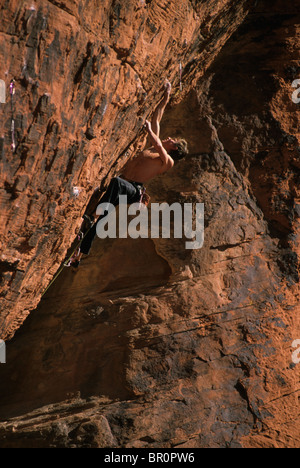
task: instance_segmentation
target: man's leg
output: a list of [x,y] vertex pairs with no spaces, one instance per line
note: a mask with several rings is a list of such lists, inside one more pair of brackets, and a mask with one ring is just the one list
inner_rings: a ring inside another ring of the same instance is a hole
[[[140,197],[140,194],[136,187],[123,179],[116,177],[111,182],[107,190],[101,199],[98,205],[109,203],[115,206],[115,207],[119,205],[119,199],[120,195],[127,195],[128,205],[139,201]],[[93,241],[96,235],[97,225],[103,219],[106,217],[107,213],[105,211],[100,214],[99,218],[97,221],[88,232],[82,241],[80,249],[80,253],[88,255],[90,251]],[[81,254],[79,259],[80,261]]]

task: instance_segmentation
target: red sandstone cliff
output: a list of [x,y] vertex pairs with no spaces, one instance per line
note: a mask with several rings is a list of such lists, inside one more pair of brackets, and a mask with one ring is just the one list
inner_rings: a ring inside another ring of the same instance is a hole
[[[299,304],[299,107],[291,101],[293,79],[300,78],[297,8],[277,0],[270,11],[267,2],[228,1],[210,2],[152,0],[121,2],[71,1],[1,2],[1,80],[15,79],[14,111],[16,152],[10,151],[12,110],[9,93],[0,113],[4,144],[0,162],[1,238],[1,338],[7,340],[7,364],[0,367],[0,446],[14,447],[299,447],[299,365],[292,362],[292,342],[300,337]],[[164,117],[163,134],[187,137],[191,155],[167,175],[148,184],[153,201],[205,203],[205,241],[202,250],[186,251],[182,239],[96,240],[91,255],[76,275],[66,269],[40,300],[74,240],[83,213],[95,187],[105,185],[137,147],[142,137],[142,125],[160,98],[165,77],[173,83],[173,99]],[[178,80],[181,62],[183,91]],[[74,186],[80,189],[79,197],[73,197]]]

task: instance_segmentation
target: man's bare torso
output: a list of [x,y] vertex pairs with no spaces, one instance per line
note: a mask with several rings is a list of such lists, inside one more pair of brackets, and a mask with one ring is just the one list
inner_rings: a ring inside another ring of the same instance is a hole
[[138,182],[145,183],[158,175],[162,174],[165,170],[165,169],[159,155],[154,148],[148,148],[138,153],[135,157],[128,161],[123,170],[121,176],[128,180]]

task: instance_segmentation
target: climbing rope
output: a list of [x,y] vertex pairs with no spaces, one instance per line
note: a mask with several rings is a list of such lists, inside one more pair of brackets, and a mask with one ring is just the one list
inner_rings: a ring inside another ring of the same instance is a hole
[[11,80],[10,85],[11,105],[11,115],[12,113],[11,122],[11,137],[12,141],[11,146],[12,152],[14,153],[16,148],[15,139],[15,129],[14,110],[14,105],[15,85],[15,81],[13,80]]
[[[3,159],[4,157],[4,139],[5,139],[3,131],[4,126],[3,121],[4,117],[2,117],[2,113],[1,112],[0,131],[1,131],[0,138],[0,159]],[[4,81],[2,80],[0,80],[0,104],[6,104],[6,85]]]
[[180,87],[180,91],[182,91],[182,64],[180,61],[179,66],[179,77]]

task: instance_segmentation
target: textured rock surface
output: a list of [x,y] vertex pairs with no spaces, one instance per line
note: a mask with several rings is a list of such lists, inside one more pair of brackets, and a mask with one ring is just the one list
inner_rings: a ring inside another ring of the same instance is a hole
[[[23,309],[32,310],[65,254],[71,232],[75,234],[79,218],[95,186],[115,172],[126,159],[125,152],[140,141],[134,137],[142,125],[138,118],[148,116],[158,99],[157,91],[167,71],[175,86],[175,100],[166,113],[163,133],[188,136],[192,155],[149,185],[153,201],[205,203],[205,242],[202,250],[185,251],[184,239],[97,240],[78,274],[65,270],[7,345],[7,364],[0,368],[1,447],[299,447],[299,366],[291,361],[293,340],[300,338],[299,302],[299,108],[291,100],[291,84],[299,72],[299,31],[296,8],[278,0],[269,12],[268,2],[260,2],[221,51],[221,47],[243,19],[245,3],[216,2],[181,2],[178,10],[173,2],[128,2],[126,13],[117,2],[105,3],[100,21],[93,23],[92,1],[76,9],[64,1],[64,11],[55,16],[56,2],[47,2],[29,16],[24,4],[15,8],[13,38],[19,37],[18,50],[26,49],[35,67],[17,83],[24,93],[18,128],[22,142],[14,158],[5,151],[1,201],[5,215],[2,256],[4,337],[14,334],[25,315]],[[46,10],[55,27],[30,33]],[[180,57],[184,65],[184,93],[176,90]],[[73,185],[81,186],[81,196],[75,200],[69,196]],[[42,67],[52,67],[57,66],[51,81]],[[28,78],[41,81],[34,101],[33,83]],[[139,101],[136,92],[141,86],[148,94]],[[35,236],[30,250],[28,246],[28,235]],[[29,142],[37,131],[44,136]],[[51,55],[50,43],[60,54]],[[100,61],[99,51],[103,51],[106,62]],[[125,20],[135,12],[136,21]],[[42,86],[51,97],[43,98]],[[48,218],[49,232],[42,231]],[[170,41],[170,20],[174,26]],[[27,46],[30,36],[34,45]]]
[[[16,82],[13,110],[17,148],[14,154],[10,151],[12,114],[9,92],[6,106],[1,105],[1,123],[5,138],[0,170],[1,238],[1,337],[6,340],[11,337],[27,315],[39,302],[41,295],[61,263],[80,224],[80,218],[94,189],[127,160],[130,148],[138,143],[139,131],[161,96],[165,78],[170,79],[179,92],[179,66],[181,62],[187,91],[204,72],[245,15],[250,1],[244,0],[237,5],[231,0],[201,4],[187,0],[175,1],[83,1],[40,1],[29,3],[25,1],[14,0],[1,2],[1,47],[0,68],[8,88],[10,80],[14,78]],[[79,187],[80,196],[74,200],[73,187]]]

